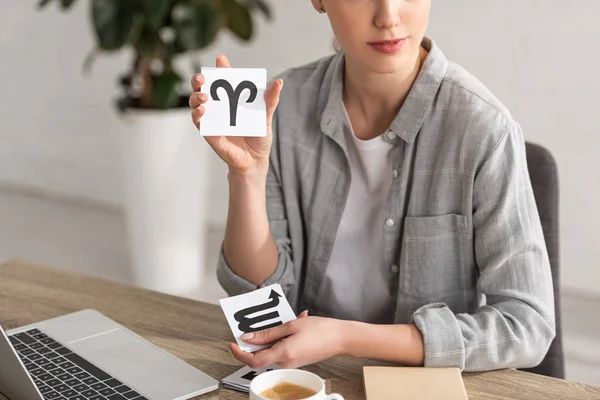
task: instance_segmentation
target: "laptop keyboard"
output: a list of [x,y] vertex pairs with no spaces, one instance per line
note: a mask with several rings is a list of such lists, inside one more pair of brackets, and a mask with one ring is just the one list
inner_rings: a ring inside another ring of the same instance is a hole
[[148,400],[121,382],[37,329],[27,331],[9,336],[11,342],[35,383],[45,399],[56,400]]

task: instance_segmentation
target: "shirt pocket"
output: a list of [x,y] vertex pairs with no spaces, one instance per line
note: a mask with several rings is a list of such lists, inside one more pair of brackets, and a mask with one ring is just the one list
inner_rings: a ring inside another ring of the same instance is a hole
[[405,220],[400,259],[400,276],[399,289],[404,295],[417,300],[428,302],[439,301],[461,295],[466,291],[474,290],[475,282],[474,275],[472,234],[466,217],[458,214],[445,214],[445,215],[421,217],[406,217]]

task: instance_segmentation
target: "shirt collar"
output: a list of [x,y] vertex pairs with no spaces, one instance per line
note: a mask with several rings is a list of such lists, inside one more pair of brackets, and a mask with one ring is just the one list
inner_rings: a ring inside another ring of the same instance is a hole
[[[443,80],[446,74],[448,62],[443,53],[432,39],[424,37],[421,45],[429,52],[412,87],[396,117],[390,125],[389,130],[409,144],[413,142],[421,127]],[[332,137],[341,132],[344,115],[342,98],[344,66],[344,54],[343,50],[334,57],[331,71],[325,75],[331,82],[326,104],[321,117],[321,128],[324,133]],[[385,140],[394,140],[386,137]]]

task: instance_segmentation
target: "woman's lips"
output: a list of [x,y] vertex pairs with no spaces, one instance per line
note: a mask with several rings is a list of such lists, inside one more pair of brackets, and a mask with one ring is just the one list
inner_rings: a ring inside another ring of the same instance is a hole
[[406,42],[406,38],[401,38],[403,39],[399,39],[376,41],[368,42],[369,45],[375,50],[382,53],[387,54],[392,54],[397,52],[402,49],[402,48]]

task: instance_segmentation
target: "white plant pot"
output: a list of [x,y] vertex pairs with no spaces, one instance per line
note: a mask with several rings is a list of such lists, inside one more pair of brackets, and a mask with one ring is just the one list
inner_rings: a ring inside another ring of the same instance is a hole
[[189,109],[161,110],[131,110],[123,118],[126,128],[123,134],[123,145],[125,210],[129,244],[133,284],[149,289],[179,296],[188,296],[199,290],[204,276],[205,237],[209,179],[208,152],[210,148],[194,127]]

